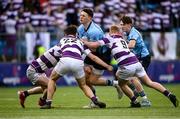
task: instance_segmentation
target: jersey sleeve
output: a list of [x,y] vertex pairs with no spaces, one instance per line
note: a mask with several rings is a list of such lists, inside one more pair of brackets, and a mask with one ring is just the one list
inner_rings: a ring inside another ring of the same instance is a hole
[[108,45],[110,42],[108,38],[103,38],[103,39],[98,41],[102,47],[103,44],[104,45]]
[[139,35],[137,32],[133,31],[129,34],[129,39],[128,37],[129,41],[133,39],[136,40],[138,39]]
[[86,56],[91,52],[87,46],[83,45],[84,49],[84,52],[83,52]]

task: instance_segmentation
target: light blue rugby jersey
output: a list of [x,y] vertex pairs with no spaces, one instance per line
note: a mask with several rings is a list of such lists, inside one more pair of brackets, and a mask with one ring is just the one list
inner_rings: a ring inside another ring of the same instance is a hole
[[142,40],[142,35],[138,32],[140,31],[137,31],[133,26],[131,30],[130,31],[130,32],[127,37],[128,43],[131,39],[135,39],[136,40],[136,44],[134,48],[132,49],[135,54],[138,58],[142,58],[150,54],[149,53],[149,52],[147,48],[144,43],[143,38]]
[[86,38],[90,41],[95,41],[100,40],[104,38],[104,33],[100,27],[101,26],[99,26],[95,23],[92,21],[88,27],[86,31],[84,27],[82,24],[78,27],[77,32],[78,30],[78,37],[81,38],[85,37]]

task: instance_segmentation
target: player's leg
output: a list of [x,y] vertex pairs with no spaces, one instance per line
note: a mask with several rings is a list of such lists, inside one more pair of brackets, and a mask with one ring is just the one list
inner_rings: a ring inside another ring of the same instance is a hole
[[92,91],[89,87],[90,86],[86,85],[86,81],[85,74],[83,67],[83,65],[80,61],[79,63],[81,64],[77,66],[79,67],[73,68],[72,69],[73,75],[74,75],[77,81],[79,86],[86,96],[90,99],[91,99],[92,102],[97,106],[101,108],[105,108],[106,106],[106,104],[102,102],[98,101],[98,100],[95,95],[94,95]]
[[[90,74],[92,73],[92,69],[90,67],[89,68],[86,68],[86,70],[84,70],[85,71],[85,75],[86,75],[86,85],[88,85],[88,87],[91,89],[92,92],[93,92],[93,94],[96,96],[96,90],[95,90],[95,87],[92,85],[89,77],[90,77]],[[83,106],[83,108],[96,108],[96,107],[99,107],[95,105],[92,101],[88,105]],[[88,69],[88,70],[87,69]]]
[[113,77],[114,75],[113,85],[116,89],[118,95],[118,99],[121,99],[122,98],[124,93],[123,92],[121,88],[118,84],[118,80],[116,76],[116,73],[118,69],[118,65],[116,60],[113,58],[111,59],[111,63],[110,63],[113,67]]
[[141,77],[140,78],[140,79],[143,83],[149,87],[150,87],[160,92],[170,99],[170,100],[176,108],[177,106],[178,108],[179,102],[175,95],[173,94],[164,87],[164,86],[157,82],[153,82],[148,76],[147,73],[145,76]]
[[42,109],[50,109],[51,107],[52,99],[55,92],[56,86],[56,79],[57,81],[60,77],[60,75],[54,70],[53,70],[51,75],[50,78],[49,82],[48,83],[47,95],[46,104],[40,107]]
[[145,92],[141,83],[138,79],[139,78],[133,77],[132,76],[133,80],[129,81],[128,86],[129,84],[129,86],[133,91],[136,97],[140,96],[142,98],[141,102],[141,106],[146,107],[147,107],[151,106],[151,102],[149,101]]
[[[136,89],[134,92],[134,93],[139,95],[141,98],[142,96],[141,106],[146,107],[147,107],[151,106],[151,102],[147,99],[147,96],[144,90],[140,81],[138,80],[132,80],[135,82],[131,84],[134,85],[135,85]],[[152,56],[148,55],[144,57],[139,59],[139,60],[144,68],[147,73],[147,71],[151,61],[151,57]],[[137,93],[136,92],[137,89]]]
[[[87,97],[91,99],[92,103],[95,104],[96,107],[105,108],[106,106],[106,104],[102,102],[98,101],[98,100],[95,93],[95,89],[92,85],[92,81],[94,80],[94,81],[98,79],[101,75],[101,70],[99,74],[98,70],[96,74],[96,71],[92,70],[92,67],[88,66],[86,66],[83,70],[84,64],[84,63],[79,61],[77,62],[76,60],[76,64],[80,63],[79,64],[77,68],[77,66],[75,66],[72,68],[71,69],[74,75],[75,76],[79,86]],[[87,83],[89,85],[86,85],[86,81]],[[86,76],[85,74],[86,72]]]
[[32,84],[37,86],[39,86],[28,90],[22,91],[18,91],[19,99],[21,105],[24,109],[25,105],[24,105],[26,98],[30,95],[39,94],[43,92],[43,90],[47,88],[48,80],[48,79],[45,74],[43,74],[37,73],[35,69],[31,66],[29,66],[26,72],[28,78],[31,82]]
[[123,96],[123,92],[118,84],[118,81],[117,80],[107,79],[103,78],[105,77],[101,77],[99,78],[91,83],[91,84],[99,86],[111,86],[115,87],[116,90],[118,94],[118,99],[121,99]]
[[18,91],[19,99],[19,101],[22,107],[25,108],[25,101],[28,96],[34,94],[39,94],[43,92],[43,88],[42,90],[41,86],[37,86],[39,87],[30,88],[32,89],[22,91]]
[[120,79],[119,82],[119,84],[122,90],[127,97],[129,97],[129,98],[131,101],[131,107],[141,107],[140,103],[138,102],[136,97],[133,92],[129,87],[128,84],[127,86],[128,81]]
[[40,97],[38,102],[39,106],[41,106],[45,105],[47,97],[47,88],[49,80],[47,76],[44,74],[40,76],[37,81],[36,84],[41,86],[43,90],[43,92],[41,93],[43,93],[41,97]]
[[38,103],[39,106],[42,106],[46,104],[47,94],[47,89],[48,88],[44,89],[42,96],[39,98]]
[[[118,93],[118,98],[121,99],[123,95],[123,91],[122,93],[120,86],[119,88],[118,82],[117,80],[107,79],[103,78],[102,76],[104,72],[104,70],[101,70],[91,67],[91,73],[88,74],[88,78],[87,76],[87,72],[86,74],[86,78],[88,86],[89,84],[97,86],[114,86],[116,89]],[[95,92],[95,89],[94,88],[90,88],[94,90],[91,90]]]
[[137,77],[146,85],[149,87],[154,89],[160,92],[170,99],[170,100],[173,104],[176,108],[177,106],[178,108],[179,102],[175,95],[173,94],[164,87],[164,86],[157,82],[153,82],[146,73],[144,69],[140,63],[138,63],[140,64],[136,66],[139,67],[136,69],[138,69],[136,73]]
[[131,101],[131,107],[141,107],[140,103],[137,101],[137,97],[135,96],[133,92],[129,87],[128,85],[127,85],[130,79],[129,78],[130,76],[131,78],[134,74],[136,70],[135,65],[131,65],[127,66],[123,66],[119,67],[116,73],[116,76],[119,82],[119,85],[123,91],[126,96],[128,96]]
[[[84,67],[84,70],[86,78],[86,85],[88,85],[88,86],[96,97],[96,94],[95,85],[104,85],[105,82],[103,81],[97,81],[99,77],[100,78],[101,75],[101,70],[97,70],[100,74],[95,73],[96,71],[96,70],[94,70],[93,66],[87,65]],[[99,106],[95,105],[92,101],[87,105],[83,106],[83,108],[96,108]],[[96,98],[98,98],[97,96]]]
[[86,85],[85,77],[81,77],[83,78],[76,79],[78,83],[79,86],[86,96],[90,99],[91,99],[92,102],[97,106],[101,108],[105,108],[106,106],[106,104],[102,102],[98,101],[98,100],[95,95],[94,95],[92,91],[88,86],[89,85]]
[[90,79],[92,71],[92,66],[86,65],[85,67],[84,65],[84,69],[85,75],[86,83],[90,88],[94,94],[95,95],[96,95],[96,91],[94,86],[92,84],[91,77]]

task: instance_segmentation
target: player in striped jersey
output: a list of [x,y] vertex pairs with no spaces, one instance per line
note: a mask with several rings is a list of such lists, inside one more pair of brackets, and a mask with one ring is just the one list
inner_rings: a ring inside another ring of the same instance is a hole
[[90,59],[101,65],[107,69],[107,70],[112,71],[113,67],[109,65],[104,62],[99,58],[91,53],[89,49],[77,38],[76,39],[77,28],[73,25],[72,25],[68,27],[67,28],[65,31],[66,36],[60,40],[60,43],[62,55],[59,61],[52,71],[48,85],[48,91],[47,96],[46,105],[41,106],[41,109],[50,109],[54,92],[55,92],[56,82],[59,78],[68,73],[72,73],[72,74],[75,78],[79,86],[86,96],[96,105],[101,108],[105,108],[106,106],[106,104],[102,102],[98,101],[98,100],[88,85],[86,85],[86,82],[84,68],[84,61],[82,55],[83,54],[87,55]]
[[139,78],[143,83],[149,87],[154,89],[165,95],[167,97],[168,97],[175,107],[178,107],[179,102],[175,95],[173,94],[160,84],[161,83],[154,82],[150,79],[146,73],[146,72],[141,64],[134,54],[130,51],[126,42],[119,34],[120,32],[118,26],[111,26],[110,31],[110,37],[104,38],[103,39],[96,42],[90,42],[83,40],[84,44],[91,48],[97,48],[97,47],[102,45],[106,45],[111,49],[111,53],[115,59],[118,63],[118,69],[116,73],[116,77],[118,78],[119,84],[125,94],[130,98],[131,102],[131,107],[139,107],[141,106],[131,89],[127,86],[128,82],[128,81],[132,79],[131,77],[135,76]]
[[32,88],[28,90],[22,91],[18,91],[20,103],[23,108],[25,108],[25,105],[24,105],[26,97],[30,95],[43,93],[43,95],[39,100],[39,105],[42,106],[45,102],[47,90],[46,90],[48,82],[48,78],[45,73],[48,69],[53,68],[57,63],[58,62],[61,55],[61,50],[59,45],[55,45],[55,46],[51,48],[38,58],[31,63],[28,68],[26,74],[27,72],[27,78],[33,83],[31,84],[38,86],[33,88]]

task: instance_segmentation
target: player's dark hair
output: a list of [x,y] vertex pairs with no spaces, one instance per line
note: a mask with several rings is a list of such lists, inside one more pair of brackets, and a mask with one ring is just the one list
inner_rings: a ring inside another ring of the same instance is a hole
[[89,16],[93,18],[93,10],[90,8],[86,8],[82,9],[82,11],[87,13]]
[[127,16],[123,16],[121,19],[121,20],[123,23],[124,24],[132,24],[133,22],[131,18]]
[[77,26],[75,25],[71,25],[67,27],[64,31],[65,35],[76,35],[77,31]]

